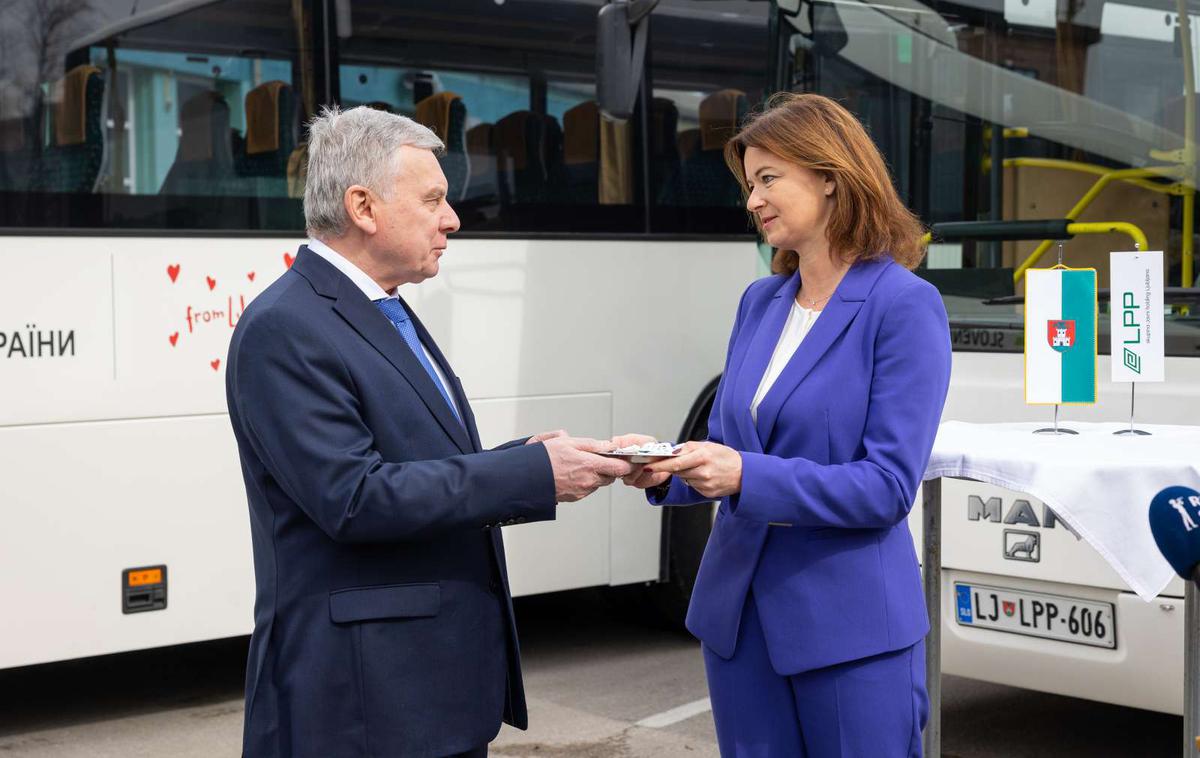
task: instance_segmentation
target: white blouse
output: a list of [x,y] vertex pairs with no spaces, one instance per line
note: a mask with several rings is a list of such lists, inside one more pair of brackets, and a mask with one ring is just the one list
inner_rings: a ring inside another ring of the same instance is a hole
[[750,409],[753,420],[757,423],[757,410],[762,400],[773,385],[815,322],[821,311],[804,308],[794,301],[773,354],[752,401]]

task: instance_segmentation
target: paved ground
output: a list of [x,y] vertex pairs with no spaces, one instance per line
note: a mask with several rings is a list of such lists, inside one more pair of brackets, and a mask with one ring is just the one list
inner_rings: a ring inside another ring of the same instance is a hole
[[[612,605],[601,593],[587,591],[518,600],[532,728],[528,733],[506,728],[492,747],[492,755],[547,758],[702,757],[717,755],[698,647],[690,638],[652,626]],[[246,640],[241,639],[0,672],[0,756],[48,758],[209,758],[238,755],[242,714],[240,694]],[[1135,758],[1179,755],[1180,718],[947,677],[944,684],[944,756],[956,758]]]

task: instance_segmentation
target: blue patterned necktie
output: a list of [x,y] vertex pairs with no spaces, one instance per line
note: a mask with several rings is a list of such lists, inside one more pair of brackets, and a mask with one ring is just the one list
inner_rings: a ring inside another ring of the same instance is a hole
[[448,392],[439,379],[421,344],[410,316],[398,298],[386,298],[375,302],[381,311],[395,327],[424,369],[435,386],[442,395],[455,418],[462,422],[454,405],[451,401]]

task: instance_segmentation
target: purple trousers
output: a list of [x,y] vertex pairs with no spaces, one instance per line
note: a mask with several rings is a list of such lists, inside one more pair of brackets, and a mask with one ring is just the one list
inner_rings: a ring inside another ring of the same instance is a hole
[[921,758],[922,751],[921,733],[928,715],[928,699],[925,684],[924,641],[899,650],[789,676],[777,674],[770,663],[753,595],[745,603],[734,657],[725,660],[704,646],[704,657],[720,751],[723,758]]

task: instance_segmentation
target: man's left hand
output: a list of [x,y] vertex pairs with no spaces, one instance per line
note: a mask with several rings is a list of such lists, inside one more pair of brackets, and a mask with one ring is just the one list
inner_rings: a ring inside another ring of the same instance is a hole
[[692,488],[706,497],[717,498],[737,493],[741,491],[742,463],[741,455],[734,449],[717,443],[707,442],[687,442],[681,452],[678,456],[646,464],[643,471],[647,473],[667,472],[679,477]]

